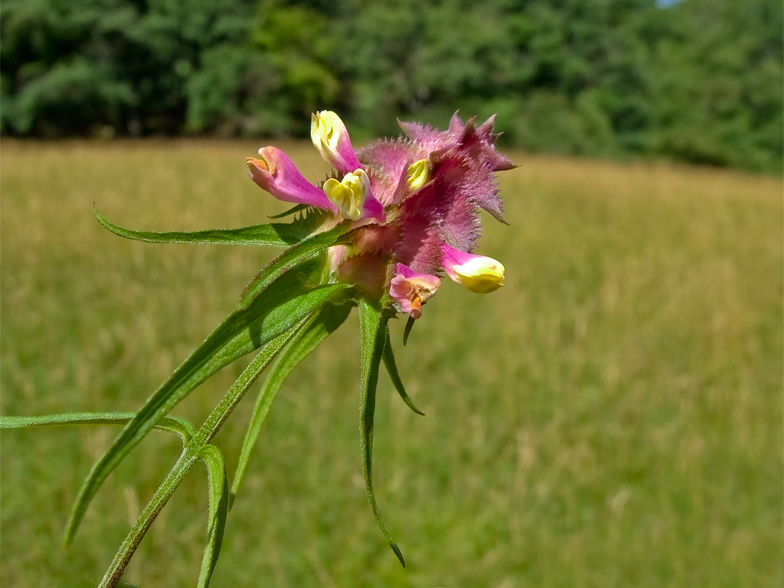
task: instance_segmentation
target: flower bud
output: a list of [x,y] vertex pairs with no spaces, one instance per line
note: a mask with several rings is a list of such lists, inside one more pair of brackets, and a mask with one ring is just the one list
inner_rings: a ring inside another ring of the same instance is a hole
[[430,180],[430,168],[429,159],[421,159],[411,164],[408,168],[406,174],[406,180],[407,184],[411,190],[417,190],[420,188]]
[[320,111],[312,115],[311,126],[311,138],[313,143],[327,162],[343,174],[351,172],[357,169],[364,169],[353,150],[347,130],[344,124],[337,114],[331,111]]
[[472,292],[485,294],[496,290],[504,285],[504,266],[496,260],[489,257],[465,253],[446,245],[442,245],[442,266],[449,277],[454,281],[463,285]]

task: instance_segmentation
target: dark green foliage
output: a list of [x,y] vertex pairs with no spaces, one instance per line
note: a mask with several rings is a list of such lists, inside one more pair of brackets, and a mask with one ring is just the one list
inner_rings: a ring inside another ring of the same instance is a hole
[[241,130],[248,104],[259,92],[257,80],[264,78],[264,66],[246,42],[252,28],[255,3],[249,0],[113,0],[8,0],[2,4],[2,130],[13,134],[49,136],[96,134],[106,135],[123,134],[176,133],[188,129]]
[[468,115],[498,113],[507,144],[534,151],[601,156],[632,154],[776,172],[782,168],[782,5],[776,0],[683,0],[665,8],[654,0],[494,0],[480,4],[463,0],[379,2],[302,0],[6,0],[2,6],[2,107],[0,125],[4,133],[36,136],[205,133],[223,135],[288,136],[306,133],[302,120],[317,109],[335,109],[349,122],[355,135],[398,134],[393,118],[423,119],[442,128],[456,108]]
[[753,169],[780,169],[782,154],[782,47],[784,41],[781,3],[769,0],[713,2],[709,0],[691,0],[674,8],[677,15],[667,37],[657,47],[656,69],[658,108],[653,138],[653,150],[693,162]]

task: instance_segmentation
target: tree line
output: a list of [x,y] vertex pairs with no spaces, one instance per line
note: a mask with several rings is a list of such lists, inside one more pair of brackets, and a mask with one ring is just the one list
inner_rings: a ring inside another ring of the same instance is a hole
[[455,110],[484,117],[496,112],[506,145],[536,151],[606,157],[647,156],[781,173],[783,153],[784,19],[781,0],[684,0],[665,6],[653,0],[400,0],[385,3],[356,0],[4,0],[0,6],[0,130],[4,135],[37,137],[184,135],[297,137],[308,133],[310,112],[323,109],[337,110],[358,136],[398,135],[395,118],[422,120],[443,127]]

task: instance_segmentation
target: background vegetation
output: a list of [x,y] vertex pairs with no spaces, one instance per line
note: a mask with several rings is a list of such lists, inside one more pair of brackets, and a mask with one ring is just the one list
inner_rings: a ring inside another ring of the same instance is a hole
[[[784,584],[782,564],[782,300],[784,295],[781,180],[736,172],[662,166],[626,165],[511,154],[523,166],[500,176],[511,228],[489,221],[480,249],[507,264],[507,287],[482,297],[447,282],[417,325],[406,348],[400,347],[401,325],[393,332],[401,372],[425,418],[410,413],[382,375],[377,414],[375,480],[381,506],[411,565],[403,571],[377,530],[363,494],[357,427],[358,349],[355,318],[297,369],[274,404],[229,524],[213,586],[352,587],[692,586],[765,587]],[[103,409],[134,410],[231,308],[246,282],[273,253],[267,250],[142,244],[123,240],[104,231],[89,213],[94,200],[108,218],[135,228],[188,230],[259,223],[284,208],[245,178],[242,161],[258,144],[202,142],[20,143],[4,140],[0,172],[2,410],[6,415]],[[80,481],[114,436],[114,430],[86,428],[3,432],[1,585],[22,588],[94,586],[135,517],[177,455],[177,441],[153,433],[113,475],[92,505],[71,551],[61,552],[58,540]],[[206,507],[205,480],[196,470],[164,511],[133,562],[128,579],[144,588],[194,585],[200,559]],[[241,367],[234,365],[175,411],[200,421]],[[248,408],[244,403],[218,437],[232,474]],[[311,180],[327,172],[311,145],[281,144]]]
[[365,135],[397,134],[394,117],[424,119],[443,127],[454,110],[485,116],[498,112],[506,143],[530,151],[610,157],[639,155],[781,173],[782,169],[784,11],[780,0],[683,0],[666,6],[653,0],[463,0],[376,2],[349,0],[4,0],[0,9],[0,57],[2,61],[0,128],[6,135],[29,136],[205,134],[224,136],[301,136],[308,128],[303,123],[312,111],[330,107]]

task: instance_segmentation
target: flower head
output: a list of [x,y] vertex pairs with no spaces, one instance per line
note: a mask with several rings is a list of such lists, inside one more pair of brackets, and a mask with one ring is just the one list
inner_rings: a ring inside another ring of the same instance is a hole
[[479,125],[472,119],[464,123],[456,114],[445,132],[415,123],[400,123],[408,138],[379,141],[357,152],[353,150],[345,125],[335,113],[323,110],[312,116],[311,139],[323,156],[337,171],[318,187],[307,182],[283,154],[269,147],[263,150],[265,167],[250,159],[251,175],[258,184],[280,199],[310,204],[327,210],[349,222],[350,236],[329,250],[329,269],[334,280],[355,282],[362,297],[386,298],[390,306],[415,318],[421,317],[422,305],[437,292],[443,273],[473,292],[489,293],[503,286],[504,268],[501,263],[488,257],[473,254],[480,232],[479,209],[484,210],[503,222],[503,211],[495,179],[495,172],[514,167],[508,159],[495,150],[492,118]]

